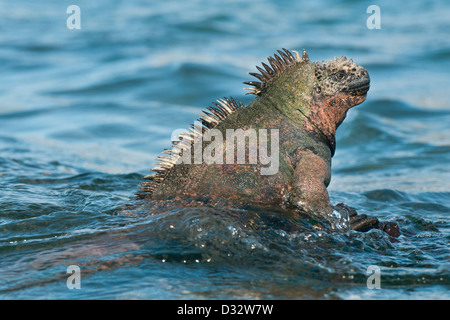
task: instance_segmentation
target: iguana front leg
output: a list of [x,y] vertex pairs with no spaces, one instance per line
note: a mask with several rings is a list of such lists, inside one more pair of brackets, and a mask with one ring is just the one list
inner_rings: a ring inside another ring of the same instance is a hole
[[290,200],[292,204],[304,212],[313,217],[323,221],[324,219],[334,225],[339,218],[348,219],[349,227],[353,230],[364,232],[374,228],[380,229],[392,235],[386,228],[386,224],[380,223],[376,217],[369,217],[365,215],[358,215],[355,210],[341,203],[335,206],[330,203],[329,196],[327,190],[327,185],[330,179],[330,164],[312,151],[307,149],[298,151],[296,155],[296,164],[294,170],[294,175]]
[[310,150],[299,150],[296,154],[294,173],[290,198],[290,203],[302,211],[313,217],[320,219],[327,219],[333,212],[333,207],[330,202],[328,193],[326,187],[326,181],[329,181],[330,173],[330,165],[325,162],[322,158]]

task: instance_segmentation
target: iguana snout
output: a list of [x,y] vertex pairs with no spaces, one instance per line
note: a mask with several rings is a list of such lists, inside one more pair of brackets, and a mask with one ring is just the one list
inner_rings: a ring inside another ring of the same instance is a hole
[[370,87],[370,78],[366,70],[364,70],[360,76],[356,77],[348,82],[348,84],[343,87],[341,91],[346,92],[352,95],[359,96],[365,96],[367,93]]

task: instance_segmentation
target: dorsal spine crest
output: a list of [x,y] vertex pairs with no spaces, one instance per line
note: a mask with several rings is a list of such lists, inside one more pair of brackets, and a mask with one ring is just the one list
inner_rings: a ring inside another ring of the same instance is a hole
[[[263,68],[257,66],[256,68],[261,73],[248,73],[253,76],[259,80],[259,82],[255,81],[248,81],[243,83],[249,85],[254,87],[252,88],[244,88],[250,91],[245,94],[253,94],[258,95],[265,90],[268,86],[271,80],[284,71],[288,67],[295,64],[300,63],[309,63],[309,59],[307,54],[304,49],[301,57],[297,51],[290,51],[284,48],[281,50],[277,50],[278,54],[275,53],[273,56],[269,56],[267,59],[270,65],[270,68],[266,63],[262,63]],[[293,52],[295,56],[291,53]]]

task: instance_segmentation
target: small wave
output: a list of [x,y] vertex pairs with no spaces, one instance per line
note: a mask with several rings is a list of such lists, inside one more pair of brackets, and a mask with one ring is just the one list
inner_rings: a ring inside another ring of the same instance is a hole
[[405,102],[397,100],[383,99],[378,99],[374,100],[370,100],[363,104],[360,108],[364,113],[376,114],[387,118],[394,119],[409,119],[413,118],[418,119],[432,117],[439,117],[445,115],[449,115],[450,113],[449,111],[442,109],[441,110],[423,109],[412,106]]
[[343,147],[359,145],[377,144],[379,150],[379,145],[391,144],[402,144],[402,139],[401,130],[394,128],[385,122],[378,116],[361,112],[348,121],[345,126],[339,129],[337,135],[337,140],[339,147],[343,146]]
[[371,200],[374,200],[380,202],[401,201],[408,201],[409,199],[407,193],[399,191],[387,189],[382,189],[384,190],[375,190],[367,192],[364,193],[364,196]]
[[[364,236],[355,237],[350,234],[330,233],[316,230],[312,221],[293,213],[270,209],[265,210],[220,208],[202,208],[184,208],[172,209],[162,212],[153,212],[148,218],[147,223],[138,226],[128,232],[129,238],[143,246],[154,258],[164,262],[203,263],[212,263],[239,266],[260,266],[264,268],[285,268],[279,265],[282,260],[291,272],[294,265],[307,269],[314,267],[334,272],[340,266],[334,265],[333,256],[342,252],[342,246],[356,251],[355,242],[360,244],[365,241],[364,248],[361,254],[370,246],[374,251],[379,250],[384,251],[391,246],[388,236],[382,232],[368,234]],[[137,211],[142,210],[141,214],[148,210],[141,208]]]

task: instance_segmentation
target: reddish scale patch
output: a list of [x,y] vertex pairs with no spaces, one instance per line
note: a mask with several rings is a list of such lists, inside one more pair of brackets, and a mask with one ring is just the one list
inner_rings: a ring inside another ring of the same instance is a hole
[[308,116],[310,121],[305,121],[305,127],[307,130],[317,132],[317,129],[328,138],[334,138],[337,129],[344,119],[345,119],[347,111],[351,108],[362,103],[366,99],[366,95],[356,96],[344,93],[340,93],[333,96],[325,96],[318,94],[314,94],[311,105],[311,112]]

